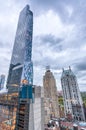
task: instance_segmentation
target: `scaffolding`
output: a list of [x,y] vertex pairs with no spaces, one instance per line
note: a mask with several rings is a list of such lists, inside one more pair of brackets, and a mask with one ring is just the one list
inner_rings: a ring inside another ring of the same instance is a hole
[[32,85],[24,84],[23,84],[21,89],[20,87],[19,94],[18,105],[16,119],[16,126],[15,130],[28,130],[29,128],[29,124],[30,110],[30,105],[33,101],[33,99],[34,89]]
[[16,120],[17,118],[16,123],[16,130],[27,130],[28,129],[29,115],[29,103],[27,99],[23,100],[25,99],[23,99],[19,101],[18,109],[17,113],[17,117]]

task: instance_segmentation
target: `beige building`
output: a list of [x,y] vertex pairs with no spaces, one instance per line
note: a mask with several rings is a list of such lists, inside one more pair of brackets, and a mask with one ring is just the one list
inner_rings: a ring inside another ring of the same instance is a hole
[[47,124],[49,120],[53,117],[57,117],[58,118],[59,117],[59,113],[58,100],[57,92],[56,83],[55,79],[52,72],[51,73],[50,69],[47,69],[43,78],[44,93],[44,101],[45,115],[45,124]]

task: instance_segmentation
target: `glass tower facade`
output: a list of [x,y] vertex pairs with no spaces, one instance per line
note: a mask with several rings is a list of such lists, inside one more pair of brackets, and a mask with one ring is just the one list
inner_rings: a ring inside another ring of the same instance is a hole
[[20,13],[18,25],[17,29],[16,34],[13,50],[11,59],[11,63],[10,64],[8,76],[7,83],[6,87],[8,88],[8,92],[17,92],[19,87],[21,86],[21,81],[26,80],[27,80],[29,84],[33,84],[33,65],[31,60],[32,52],[32,40],[33,24],[33,14],[30,10],[29,5],[26,5],[26,6]]

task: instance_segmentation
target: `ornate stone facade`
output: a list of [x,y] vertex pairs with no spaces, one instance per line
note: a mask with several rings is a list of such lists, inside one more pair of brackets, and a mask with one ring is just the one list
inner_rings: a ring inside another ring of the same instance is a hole
[[64,108],[65,116],[69,117],[67,116],[70,114],[71,114],[73,119],[76,120],[81,120],[79,121],[83,120],[82,121],[85,119],[84,115],[83,106],[82,97],[81,99],[80,91],[78,86],[77,79],[75,75],[69,66],[69,69],[65,70],[63,69],[62,75],[61,78],[61,83],[63,91],[64,104]]
[[47,124],[50,119],[54,117],[59,117],[59,113],[58,102],[57,90],[56,86],[56,82],[52,72],[50,70],[49,68],[48,71],[47,69],[43,78],[44,93],[44,100],[45,114],[45,124]]

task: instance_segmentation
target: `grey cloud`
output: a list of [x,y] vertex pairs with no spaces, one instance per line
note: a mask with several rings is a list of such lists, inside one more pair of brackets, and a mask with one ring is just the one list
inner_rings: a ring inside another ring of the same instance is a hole
[[34,66],[41,66],[42,68],[46,66],[51,65],[51,63],[54,64],[55,62],[55,60],[49,57],[42,57],[41,60],[38,60],[34,61]]
[[[51,0],[31,0],[30,2],[34,12],[35,15],[35,13],[39,15],[42,13],[46,12],[48,10],[52,10],[60,16],[61,20],[64,24],[75,24],[76,28],[77,28],[77,32],[75,32],[76,39],[80,38],[78,39],[80,40],[74,42],[80,42],[78,41],[82,42],[82,38],[83,40],[85,39],[86,40],[85,34],[86,32],[86,23],[85,25],[86,21],[86,0],[53,0],[55,1]],[[54,24],[53,22],[52,24]],[[81,41],[80,39],[81,37]],[[84,36],[84,39],[83,38]]]
[[74,67],[76,71],[86,71],[86,61],[85,63],[86,59],[86,55],[85,57],[82,58],[84,59],[80,59],[78,60],[74,63]]
[[[48,1],[44,0],[43,1],[41,0],[33,0],[32,2],[31,0],[31,4],[36,8],[37,7],[39,7],[39,10],[41,7],[41,10],[50,9],[59,10],[60,9],[61,10],[63,6],[64,8],[64,5],[70,5],[72,2],[72,4],[76,2],[73,0],[71,2],[68,0],[54,0],[56,1],[50,0],[46,0]],[[76,1],[77,1],[78,0],[76,0]],[[62,9],[62,11],[63,11],[63,10]]]
[[74,71],[79,79],[83,80],[84,78],[85,80],[83,81],[86,81],[86,71],[85,70],[83,74],[83,71],[79,72],[81,71]]
[[53,35],[51,34],[47,34],[49,35],[46,35],[39,38],[41,39],[43,43],[50,43],[51,46],[54,45],[58,44],[64,40],[61,38],[57,38]]
[[84,71],[85,70],[86,72],[86,63],[81,63],[77,65],[78,70],[80,71]]
[[23,6],[27,4],[30,4],[30,0],[22,0],[22,3],[21,0],[14,0],[12,1],[16,4],[17,2],[17,5],[22,6],[23,4]]
[[0,44],[0,48],[3,48],[5,46],[1,41]]
[[[70,44],[67,49],[67,46],[65,47],[64,48],[65,44],[64,45],[65,41],[63,38],[59,38],[54,36],[50,34],[49,35],[45,35],[36,37],[35,38],[33,42],[33,55],[34,65],[38,66],[42,66],[51,65],[53,69],[57,69],[58,68],[60,69],[68,65],[68,66],[73,64],[75,62],[72,57],[74,56],[71,57],[72,53],[74,53],[74,49],[72,52],[71,50],[71,46]],[[52,56],[53,57],[49,56],[48,51],[48,50],[51,52]],[[65,56],[65,52],[69,52],[67,53],[69,54],[70,51],[70,55]],[[54,54],[53,52],[58,53],[55,55],[57,55],[55,59]],[[44,52],[45,54],[44,50],[47,51],[45,56]],[[58,58],[58,54],[59,52],[60,56]],[[72,58],[70,61],[70,57]],[[63,55],[61,54],[64,53]],[[70,45],[70,49],[69,47]]]
[[54,35],[50,34],[45,34],[47,35],[43,35],[35,37],[33,44],[33,47],[38,46],[42,46],[40,45],[47,47],[47,45],[50,47],[52,47],[52,50],[55,51],[62,51],[62,46],[61,42],[65,41],[64,40],[63,38],[55,37]]
[[[79,7],[81,7],[84,3],[86,6],[86,4],[85,0],[83,0],[81,3],[81,0],[71,0],[73,1],[65,0],[53,0],[55,1],[51,0],[46,0],[48,1],[44,0],[35,0],[31,1],[31,5],[38,11],[39,14],[42,10],[43,12],[51,9],[58,13],[64,22],[66,21],[67,23],[70,19],[70,22],[72,20],[73,21],[74,20],[73,16],[74,16],[76,12],[77,15],[78,10],[80,12],[78,8]],[[69,12],[71,9],[71,7],[74,11],[73,14],[71,14],[70,18],[69,16]]]

